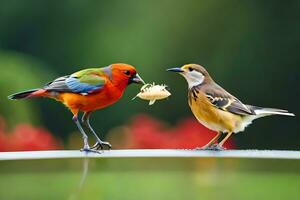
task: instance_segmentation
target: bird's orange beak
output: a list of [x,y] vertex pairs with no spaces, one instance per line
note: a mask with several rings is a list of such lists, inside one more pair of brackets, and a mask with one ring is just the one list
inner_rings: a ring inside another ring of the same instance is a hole
[[146,84],[145,83],[141,77],[137,74],[136,75],[129,79],[129,83]]

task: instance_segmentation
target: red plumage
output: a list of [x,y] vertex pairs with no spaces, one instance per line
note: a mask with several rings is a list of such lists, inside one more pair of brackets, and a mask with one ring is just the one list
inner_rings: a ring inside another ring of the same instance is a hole
[[122,96],[127,86],[131,83],[144,83],[137,73],[135,67],[127,64],[117,63],[119,64],[113,64],[107,67],[101,68],[92,68],[79,71],[68,76],[60,77],[49,83],[44,87],[40,89],[35,89],[22,92],[9,96],[10,99],[21,99],[35,97],[46,97],[54,99],[61,102],[68,107],[74,116],[73,119],[78,127],[84,138],[84,150],[92,151],[87,143],[87,137],[80,124],[78,118],[78,114],[80,111],[84,112],[83,118],[82,120],[84,125],[95,135],[97,142],[94,148],[103,148],[103,144],[111,147],[109,143],[101,141],[92,128],[89,123],[89,116],[94,111],[111,105],[118,101]]

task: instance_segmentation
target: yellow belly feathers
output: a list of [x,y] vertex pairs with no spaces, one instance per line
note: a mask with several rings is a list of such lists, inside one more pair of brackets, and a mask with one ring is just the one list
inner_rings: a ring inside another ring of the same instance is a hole
[[215,131],[222,132],[235,132],[236,127],[241,123],[242,119],[240,116],[227,112],[221,110],[215,107],[207,98],[202,92],[199,92],[196,99],[195,97],[189,96],[189,104],[192,111],[195,116],[199,122],[208,128]]

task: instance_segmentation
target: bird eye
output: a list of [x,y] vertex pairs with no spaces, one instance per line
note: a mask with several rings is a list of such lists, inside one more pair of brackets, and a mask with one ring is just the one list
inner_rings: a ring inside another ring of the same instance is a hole
[[188,69],[190,72],[194,70],[193,68],[189,67]]
[[128,77],[130,75],[130,71],[126,70],[125,69],[124,74],[126,74]]

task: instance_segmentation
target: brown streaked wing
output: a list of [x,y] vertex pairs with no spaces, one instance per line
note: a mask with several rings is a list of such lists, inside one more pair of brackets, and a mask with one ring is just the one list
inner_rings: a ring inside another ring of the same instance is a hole
[[240,101],[235,97],[229,93],[220,86],[216,84],[211,85],[213,86],[207,87],[205,87],[201,90],[205,92],[206,96],[213,105],[218,108],[222,110],[230,112],[234,114],[241,115],[255,115],[254,111],[248,107]]

